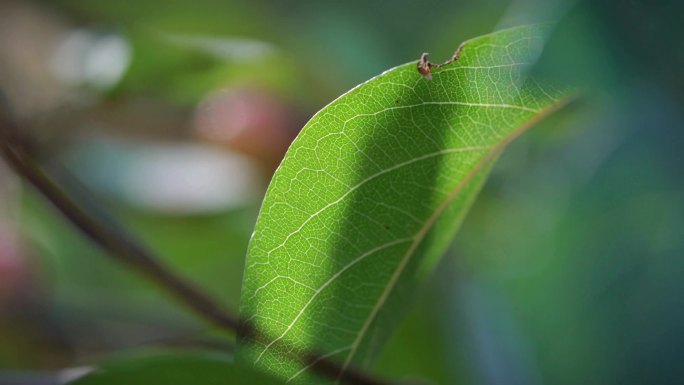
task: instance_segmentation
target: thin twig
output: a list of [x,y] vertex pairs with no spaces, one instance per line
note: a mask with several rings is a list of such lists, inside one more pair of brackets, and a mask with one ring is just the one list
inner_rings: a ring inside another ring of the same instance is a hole
[[20,137],[17,129],[11,126],[7,120],[3,119],[0,129],[0,147],[4,156],[9,164],[17,173],[28,181],[70,221],[94,242],[106,250],[119,261],[135,269],[155,282],[160,287],[210,322],[225,329],[236,331],[239,323],[236,317],[185,279],[175,274],[159,261],[143,246],[128,235],[103,226],[92,216],[69,198],[66,192],[60,187],[34,162],[25,140]]
[[428,80],[432,80],[432,68],[439,68],[450,64],[458,60],[459,60],[465,44],[465,42],[459,45],[454,53],[451,58],[444,62],[440,64],[433,63],[428,60],[428,53],[422,53],[418,62],[417,63],[417,68],[418,72],[422,75]]
[[[249,324],[238,322],[238,318],[207,294],[182,277],[176,274],[161,262],[157,257],[138,241],[119,226],[108,226],[91,212],[74,201],[65,190],[56,183],[37,163],[33,144],[21,136],[19,129],[4,106],[0,105],[0,152],[15,172],[31,184],[64,215],[64,217],[95,243],[104,249],[116,260],[134,269],[155,283],[162,289],[199,316],[218,327],[239,334],[247,339],[258,340],[264,339],[266,335]],[[291,359],[311,363],[312,369],[320,374],[334,379],[339,377],[344,383],[364,385],[389,385],[386,382],[350,368],[344,369],[337,363],[324,358],[319,354],[302,353]]]

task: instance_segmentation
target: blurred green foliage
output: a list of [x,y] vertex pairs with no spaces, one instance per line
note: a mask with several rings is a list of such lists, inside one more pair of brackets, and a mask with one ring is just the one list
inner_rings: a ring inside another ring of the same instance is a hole
[[181,354],[164,352],[140,351],[123,358],[109,362],[83,378],[72,383],[76,385],[116,385],[121,384],[138,385],[182,385],[200,382],[209,385],[244,384],[278,385],[282,383],[260,373],[233,364],[231,360],[218,354],[200,353],[185,353]]
[[[514,145],[498,164],[455,241],[451,254],[414,305],[411,315],[394,336],[376,368],[380,374],[456,384],[672,384],[684,377],[680,361],[684,354],[684,258],[684,194],[683,155],[684,55],[681,1],[579,1],[574,3],[494,0],[464,2],[414,1],[281,2],[271,1],[107,1],[59,0],[36,2],[35,7],[73,28],[122,34],[132,47],[131,62],[121,81],[84,103],[79,99],[73,110],[100,108],[80,130],[40,131],[57,159],[79,138],[104,125],[109,134],[139,135],[150,141],[195,140],[183,121],[181,134],[171,138],[150,128],[155,124],[111,125],[101,113],[115,111],[112,106],[131,106],[141,99],[158,101],[187,118],[206,94],[218,89],[241,86],[258,87],[289,101],[301,116],[308,116],[352,86],[395,65],[417,59],[420,52],[429,51],[435,59],[449,57],[458,42],[509,25],[541,19],[560,19],[538,69],[546,77],[580,86],[585,98]],[[0,368],[34,370],[96,363],[103,356],[142,345],[155,345],[217,335],[140,278],[104,257],[27,188],[14,204],[20,213],[4,219],[20,227],[33,274],[29,298],[12,308],[0,308]],[[109,208],[172,266],[237,310],[243,259],[261,196],[237,207],[200,214],[165,213],[142,209],[103,194]],[[229,59],[168,37],[249,38],[274,49],[265,60]]]

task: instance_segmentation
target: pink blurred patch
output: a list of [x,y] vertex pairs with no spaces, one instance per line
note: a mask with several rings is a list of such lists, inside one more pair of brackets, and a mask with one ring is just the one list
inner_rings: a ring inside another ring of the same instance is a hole
[[219,90],[207,96],[203,102],[197,107],[195,118],[195,127],[199,135],[206,140],[229,146],[234,149],[256,158],[263,163],[276,164],[280,161],[290,143],[296,135],[297,130],[293,122],[291,110],[282,101],[265,91],[254,88]]
[[0,224],[0,305],[13,298],[26,282],[29,273],[26,261],[21,251],[19,237],[14,229],[4,224]]

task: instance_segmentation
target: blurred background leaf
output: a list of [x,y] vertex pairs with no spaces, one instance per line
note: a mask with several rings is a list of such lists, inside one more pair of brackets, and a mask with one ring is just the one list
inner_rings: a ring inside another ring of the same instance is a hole
[[282,383],[261,373],[256,372],[251,369],[238,366],[220,355],[216,354],[184,353],[185,354],[157,353],[148,351],[135,353],[104,364],[82,377],[70,383],[74,385],[117,385],[121,384],[140,385],[184,385],[190,383],[200,385],[259,384],[268,385],[275,385]]

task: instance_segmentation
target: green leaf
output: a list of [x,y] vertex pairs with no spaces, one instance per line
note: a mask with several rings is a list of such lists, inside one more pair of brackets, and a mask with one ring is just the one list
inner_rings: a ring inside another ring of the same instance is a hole
[[295,140],[269,186],[249,249],[241,305],[242,318],[258,330],[258,338],[240,338],[237,357],[296,383],[327,382],[313,377],[307,360],[293,359],[293,353],[314,352],[345,367],[369,365],[402,314],[412,291],[444,252],[495,161],[505,146],[535,123],[562,105],[561,95],[544,89],[526,74],[541,52],[547,27],[539,24],[505,30],[467,41],[459,61],[434,70],[432,81],[418,74],[415,62],[391,69],[344,94],[314,116]]
[[247,368],[236,365],[224,356],[201,353],[147,353],[129,356],[105,364],[91,373],[75,381],[71,385],[186,385],[190,384],[203,385],[227,385],[234,384],[238,385],[249,384],[277,385],[281,382],[251,368]]

